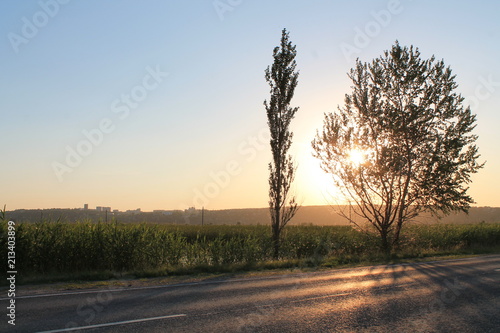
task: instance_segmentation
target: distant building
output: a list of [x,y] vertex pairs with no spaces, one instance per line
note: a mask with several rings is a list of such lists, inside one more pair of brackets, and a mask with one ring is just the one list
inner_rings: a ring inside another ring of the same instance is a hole
[[128,210],[125,212],[129,213],[132,213],[137,214],[141,213],[141,209],[139,208],[138,208],[134,210]]
[[97,206],[96,209],[96,211],[101,212],[111,212],[111,207],[109,207]]
[[173,211],[161,210],[153,210],[153,213],[160,213],[164,215],[167,215],[168,216],[173,214]]
[[196,208],[194,207],[190,207],[184,211],[187,213],[192,214],[193,214],[197,212]]
[[88,210],[88,204],[84,204],[84,210]]

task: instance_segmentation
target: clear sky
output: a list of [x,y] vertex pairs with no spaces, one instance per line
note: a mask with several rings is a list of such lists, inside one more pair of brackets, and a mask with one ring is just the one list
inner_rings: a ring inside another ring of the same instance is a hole
[[335,192],[311,155],[310,142],[321,127],[324,113],[335,111],[351,87],[346,75],[357,57],[366,62],[380,55],[398,39],[400,44],[417,46],[425,58],[434,55],[449,65],[457,76],[458,88],[477,115],[478,146],[486,167],[473,177],[470,192],[479,206],[500,206],[500,154],[500,1],[322,1],[204,0],[182,1],[149,0],[145,1],[55,0],[26,1],[6,0],[0,2],[0,95],[1,129],[0,204],[10,210],[22,208],[59,208],[110,206],[114,209],[182,209],[193,206],[211,209],[266,207],[268,200],[268,163],[270,159],[266,116],[262,101],[269,98],[269,89],[264,78],[264,69],[272,63],[272,50],[279,42],[282,28],[288,28],[292,42],[297,45],[297,66],[301,73],[292,105],[301,107],[291,125],[294,137],[291,151],[299,166],[294,190],[303,205],[327,204]]

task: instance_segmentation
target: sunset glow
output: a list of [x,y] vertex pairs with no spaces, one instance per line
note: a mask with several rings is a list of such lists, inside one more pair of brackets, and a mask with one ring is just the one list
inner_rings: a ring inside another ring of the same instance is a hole
[[364,163],[366,159],[366,151],[365,151],[358,149],[354,149],[350,151],[348,155],[349,161],[353,164],[358,166]]

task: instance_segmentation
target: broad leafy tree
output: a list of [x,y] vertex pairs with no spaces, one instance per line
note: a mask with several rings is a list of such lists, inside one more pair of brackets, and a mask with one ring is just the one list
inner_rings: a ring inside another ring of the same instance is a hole
[[412,47],[401,47],[397,41],[393,48],[368,64],[357,60],[356,65],[348,75],[352,82],[352,93],[345,95],[345,107],[339,107],[338,112],[325,115],[324,126],[312,143],[315,156],[320,160],[323,170],[332,175],[336,185],[351,204],[350,213],[342,212],[343,216],[362,228],[360,221],[366,221],[380,236],[382,248],[388,253],[397,245],[403,225],[426,210],[439,215],[455,211],[467,212],[473,199],[467,192],[471,177],[483,165],[478,163],[479,153],[475,143],[477,136],[472,133],[476,120],[469,107],[463,104],[464,98],[456,92],[457,84],[450,68],[445,66],[444,61],[436,61],[434,56],[426,60],[422,59],[418,49]]
[[272,161],[269,165],[269,201],[272,230],[272,237],[274,249],[274,257],[279,258],[280,236],[282,230],[295,214],[298,208],[295,198],[290,193],[290,188],[295,176],[296,168],[292,159],[288,152],[291,145],[293,133],[289,129],[290,123],[299,107],[291,107],[290,103],[293,97],[295,88],[298,82],[298,74],[295,70],[296,66],[295,58],[296,54],[296,48],[289,40],[289,33],[283,28],[280,46],[275,47],[273,53],[274,63],[265,70],[265,77],[270,86],[270,101],[265,100],[264,105],[266,110],[270,132],[270,142],[272,154]]

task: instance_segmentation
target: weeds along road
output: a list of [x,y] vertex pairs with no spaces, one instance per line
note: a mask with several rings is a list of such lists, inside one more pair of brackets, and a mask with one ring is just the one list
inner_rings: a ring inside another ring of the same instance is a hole
[[[202,282],[132,288],[88,290],[40,295],[25,295],[17,298],[17,313],[15,329],[6,322],[5,314],[0,327],[3,332],[182,332],[500,332],[500,254],[472,258],[411,264],[380,266],[336,270],[325,272],[302,273],[265,277],[238,279],[234,278],[206,280]],[[1,304],[7,304],[4,297]]]

